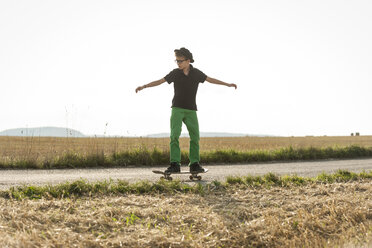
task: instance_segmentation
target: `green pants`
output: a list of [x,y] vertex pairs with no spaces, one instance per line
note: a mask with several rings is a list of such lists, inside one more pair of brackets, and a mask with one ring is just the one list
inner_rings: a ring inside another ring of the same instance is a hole
[[180,108],[173,107],[171,116],[170,121],[171,130],[170,139],[170,162],[176,162],[181,163],[181,153],[179,143],[179,138],[181,134],[182,127],[182,123],[185,123],[189,133],[190,139],[189,156],[190,164],[200,161],[199,152],[199,142],[200,138],[199,131],[199,127],[197,115],[195,110],[191,110]]

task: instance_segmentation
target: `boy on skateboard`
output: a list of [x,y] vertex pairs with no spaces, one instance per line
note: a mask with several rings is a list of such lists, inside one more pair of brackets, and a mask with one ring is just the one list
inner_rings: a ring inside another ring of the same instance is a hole
[[204,168],[199,164],[200,160],[199,151],[199,140],[200,140],[198,119],[197,114],[196,96],[199,83],[204,83],[204,81],[214,84],[223,85],[237,89],[237,84],[229,84],[213,78],[209,77],[201,71],[191,65],[194,61],[192,53],[187,48],[182,48],[174,50],[178,68],[174,69],[163,78],[136,88],[136,93],[146,88],[158,86],[166,82],[170,83],[174,82],[174,96],[172,102],[172,111],[170,121],[171,132],[170,137],[170,166],[164,171],[169,173],[180,172],[181,153],[179,143],[179,138],[181,133],[182,123],[185,123],[189,133],[190,139],[189,156],[190,164],[190,172],[204,172]]

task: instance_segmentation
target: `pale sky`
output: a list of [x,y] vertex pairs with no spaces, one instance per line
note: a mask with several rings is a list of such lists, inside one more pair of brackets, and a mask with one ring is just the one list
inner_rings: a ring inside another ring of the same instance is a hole
[[146,89],[136,94],[134,88],[162,78],[176,67],[173,50],[184,46],[193,53],[195,61],[194,66],[209,76],[238,86],[238,90],[208,83],[200,84],[197,99],[200,132],[226,132],[288,136],[321,135],[349,135],[353,132],[372,135],[372,1],[316,0],[303,1],[259,0],[191,0],[185,1],[167,0],[124,0],[110,1],[84,0],[38,1],[20,0],[14,1],[0,0],[0,81],[2,92],[0,99],[0,131],[12,128],[49,126],[66,127],[76,129],[86,134],[139,136],[153,133],[168,132],[174,85],[165,83],[158,87]]

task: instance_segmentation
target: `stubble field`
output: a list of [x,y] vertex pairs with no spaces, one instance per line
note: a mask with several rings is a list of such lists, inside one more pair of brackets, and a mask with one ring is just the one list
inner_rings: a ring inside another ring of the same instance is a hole
[[[63,138],[41,137],[0,137],[0,168],[61,168],[126,166],[157,165],[164,165],[169,163],[169,138]],[[200,138],[200,151],[202,163],[210,164],[217,163],[242,163],[291,160],[335,159],[366,157],[372,157],[372,136],[349,136],[345,137],[266,137]],[[180,144],[182,155],[182,163],[188,163],[189,138],[180,138]]]
[[[103,153],[108,154],[129,151],[137,149],[146,149],[151,150],[154,148],[164,151],[169,151],[169,138],[72,138],[40,137],[10,137],[2,136],[0,139],[0,155],[10,157],[23,156],[46,157],[65,154],[72,151],[78,153],[87,154]],[[332,147],[336,146],[343,147],[355,145],[363,147],[372,147],[372,136],[310,136],[306,137],[232,137],[210,138],[201,138],[200,143],[200,152],[220,150],[249,151],[254,150],[275,150],[288,147],[299,148],[306,148],[310,147],[319,148]],[[189,146],[189,138],[180,138],[180,144],[181,150],[187,151]]]
[[188,193],[162,193],[109,195],[62,198],[44,197],[38,200],[23,199],[15,200],[0,198],[0,245],[7,247],[370,247],[372,243],[372,188],[370,179],[338,183],[312,183],[300,186],[294,185],[284,187],[278,186],[260,186],[230,185],[226,188],[212,187],[200,194],[194,192]]

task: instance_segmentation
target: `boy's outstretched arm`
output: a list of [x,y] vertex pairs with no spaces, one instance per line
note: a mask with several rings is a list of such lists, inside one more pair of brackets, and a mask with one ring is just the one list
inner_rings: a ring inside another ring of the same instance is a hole
[[230,84],[220,81],[220,80],[209,77],[207,77],[206,80],[207,81],[210,83],[214,84],[223,85],[230,87],[235,87],[235,89],[237,89],[237,85],[235,84]]
[[142,86],[137,87],[135,91],[136,93],[144,89],[145,88],[154,87],[160,85],[165,82],[167,81],[163,78],[162,79],[155,81],[152,82],[148,84],[146,84]]

